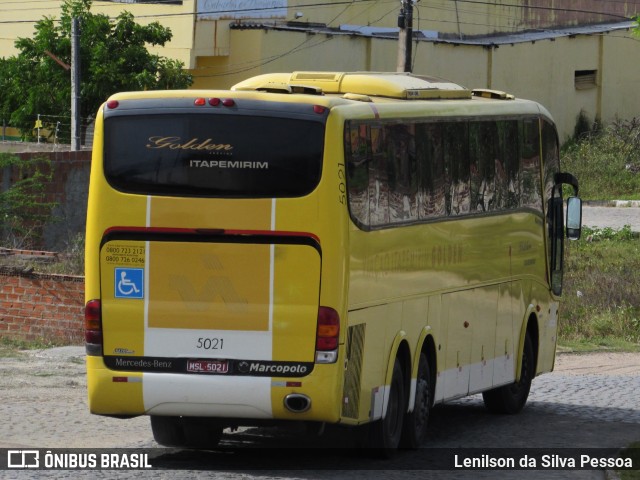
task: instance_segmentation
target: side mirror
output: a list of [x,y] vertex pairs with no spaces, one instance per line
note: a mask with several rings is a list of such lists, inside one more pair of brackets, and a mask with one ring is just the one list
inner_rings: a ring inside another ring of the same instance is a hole
[[566,224],[566,235],[569,240],[577,240],[581,237],[582,215],[582,203],[580,197],[569,197],[567,201]]

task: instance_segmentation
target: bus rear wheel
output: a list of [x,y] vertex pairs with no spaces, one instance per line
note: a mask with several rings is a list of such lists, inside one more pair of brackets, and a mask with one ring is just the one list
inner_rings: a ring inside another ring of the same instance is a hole
[[533,344],[529,334],[526,334],[522,360],[520,380],[514,383],[483,392],[483,400],[487,409],[493,413],[506,414],[514,414],[519,412],[526,404],[533,378],[535,374],[535,358]]
[[403,370],[400,363],[399,359],[396,358],[394,365],[386,414],[383,419],[371,424],[371,428],[370,445],[376,453],[386,457],[391,457],[399,445],[402,435],[403,423],[406,410],[406,396]]
[[219,443],[222,433],[223,428],[217,423],[215,419],[196,417],[183,417],[151,416],[151,425],[154,438],[158,444],[170,447],[192,448],[197,449],[208,449],[215,448]]
[[425,441],[427,433],[427,425],[430,411],[431,401],[430,376],[430,371],[426,355],[424,352],[420,354],[416,383],[415,402],[414,407],[412,412],[406,414],[404,421],[402,441],[402,445],[407,448],[416,449]]

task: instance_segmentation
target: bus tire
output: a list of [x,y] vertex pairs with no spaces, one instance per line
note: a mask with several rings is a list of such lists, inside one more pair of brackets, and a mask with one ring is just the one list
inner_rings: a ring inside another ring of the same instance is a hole
[[390,386],[389,399],[385,416],[371,425],[370,445],[378,456],[391,457],[397,449],[400,444],[402,433],[403,422],[407,405],[403,370],[398,358],[396,358],[394,364],[393,372]]
[[184,446],[185,440],[184,431],[181,422],[181,417],[157,416],[150,416],[153,437],[159,445],[170,447],[177,447]]
[[169,447],[191,448],[198,449],[206,449],[215,448],[219,443],[222,433],[222,427],[212,419],[196,417],[180,417],[158,416],[151,416],[151,425],[154,438],[158,444]]
[[222,434],[223,428],[216,420],[211,418],[191,417],[183,417],[183,428],[185,439],[185,447],[197,449],[211,449],[216,447],[220,441]]
[[527,402],[532,380],[535,374],[535,358],[532,341],[528,332],[527,333],[524,346],[521,371],[520,380],[514,383],[483,392],[483,398],[486,408],[493,413],[506,414],[514,414],[520,412]]
[[427,433],[427,425],[430,411],[431,399],[430,370],[426,354],[423,351],[420,355],[416,383],[415,402],[413,411],[405,415],[402,438],[402,446],[406,448],[415,449],[419,448],[425,441]]

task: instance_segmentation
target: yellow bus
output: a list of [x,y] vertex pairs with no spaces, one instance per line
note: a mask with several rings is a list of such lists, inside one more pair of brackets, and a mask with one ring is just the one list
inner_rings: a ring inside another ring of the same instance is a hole
[[[557,133],[549,113],[539,105],[498,91],[470,90],[449,82],[410,74],[297,72],[253,77],[226,91],[171,91],[119,93],[109,98],[97,115],[87,217],[85,318],[89,405],[91,413],[119,417],[150,415],[153,434],[159,445],[209,447],[216,445],[224,428],[292,421],[357,426],[368,446],[391,451],[399,446],[417,447],[424,441],[431,406],[481,391],[490,411],[515,413],[525,405],[533,376],[553,370],[562,279],[564,238],[579,237],[581,209],[576,178],[560,171]],[[565,225],[562,186],[572,184]]]

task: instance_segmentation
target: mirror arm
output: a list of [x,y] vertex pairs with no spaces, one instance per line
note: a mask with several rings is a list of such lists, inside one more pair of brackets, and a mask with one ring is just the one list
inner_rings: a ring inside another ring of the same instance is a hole
[[554,179],[556,185],[563,184],[568,184],[572,186],[574,190],[574,195],[578,197],[579,186],[577,178],[571,174],[566,172],[559,172],[555,174]]

